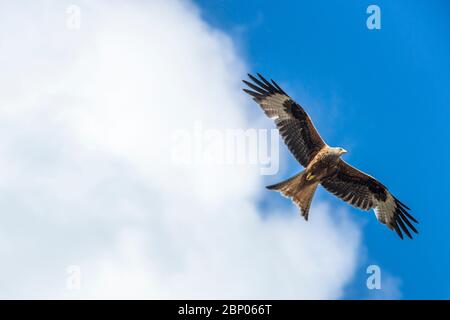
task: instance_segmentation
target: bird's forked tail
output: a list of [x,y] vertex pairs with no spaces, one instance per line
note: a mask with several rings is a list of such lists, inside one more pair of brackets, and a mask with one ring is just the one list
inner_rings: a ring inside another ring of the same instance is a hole
[[304,176],[305,170],[292,177],[286,180],[276,184],[266,187],[267,189],[281,192],[285,196],[291,199],[296,205],[300,207],[301,214],[307,221],[311,203],[318,184],[317,182],[309,183]]

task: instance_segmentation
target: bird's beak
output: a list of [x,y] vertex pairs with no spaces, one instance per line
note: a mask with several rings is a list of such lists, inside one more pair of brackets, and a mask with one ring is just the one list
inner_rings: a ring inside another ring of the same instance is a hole
[[344,149],[342,150],[342,154],[346,154],[348,151]]

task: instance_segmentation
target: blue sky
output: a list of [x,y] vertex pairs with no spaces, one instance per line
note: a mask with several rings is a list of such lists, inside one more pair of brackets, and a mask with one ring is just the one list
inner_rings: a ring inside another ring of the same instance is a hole
[[[450,107],[450,3],[445,1],[285,1],[274,5],[274,1],[197,0],[205,20],[232,35],[240,52],[246,59],[251,72],[260,72],[275,79],[305,107],[328,144],[342,146],[350,152],[344,157],[352,164],[381,180],[397,197],[410,206],[419,221],[419,235],[413,240],[400,241],[394,233],[377,223],[372,212],[368,214],[348,207],[355,214],[351,217],[362,226],[365,251],[356,275],[346,291],[345,298],[364,298],[377,297],[365,288],[365,268],[370,264],[378,264],[382,269],[400,279],[402,298],[409,299],[426,298],[445,299],[450,297],[450,280],[447,272],[450,268],[449,231],[450,216],[446,204],[450,189],[448,183],[450,172],[447,167],[450,155],[448,122]],[[381,30],[368,30],[366,26],[366,9],[372,3],[381,8]],[[280,200],[278,193],[267,194],[266,202],[288,207],[292,205],[287,201]],[[297,165],[284,147],[282,157],[288,158],[289,169],[286,176],[299,170]],[[339,206],[339,200],[321,190],[317,198],[324,198]],[[285,177],[267,177],[269,183]]]
[[[448,1],[376,1],[381,9],[381,30],[366,29],[366,1],[295,1],[276,4],[272,1],[202,0],[103,1],[73,0],[57,2],[44,0],[26,4],[22,2],[0,2],[1,87],[0,108],[0,205],[4,213],[0,227],[0,298],[179,298],[251,298],[450,298],[447,213],[449,140],[448,121],[450,58]],[[273,128],[273,123],[241,90],[245,72],[260,72],[278,81],[310,114],[323,137],[331,145],[347,148],[346,160],[381,180],[396,196],[411,207],[419,222],[420,234],[413,240],[400,240],[397,235],[377,222],[373,214],[356,210],[321,189],[314,200],[309,222],[305,224],[290,201],[264,188],[301,170],[282,143],[279,174],[262,177],[259,165],[217,164],[213,147],[236,147],[221,144],[229,129]],[[366,266],[376,264],[382,269],[382,291],[369,291],[366,287]]]

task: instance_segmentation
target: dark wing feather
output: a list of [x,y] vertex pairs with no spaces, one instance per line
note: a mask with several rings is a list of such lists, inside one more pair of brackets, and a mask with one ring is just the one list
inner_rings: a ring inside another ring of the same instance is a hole
[[402,230],[409,238],[413,238],[409,230],[418,233],[411,221],[417,223],[417,220],[408,212],[409,208],[393,196],[384,185],[374,178],[366,174],[351,166],[344,161],[340,160],[337,171],[332,175],[321,182],[325,189],[352,205],[361,209],[366,210],[374,208],[377,218],[381,223],[385,224],[392,230],[396,231],[399,236],[403,239],[403,235]]
[[315,128],[310,118],[303,108],[285,93],[275,81],[270,82],[258,74],[259,79],[249,74],[249,77],[254,83],[244,80],[242,81],[252,90],[246,89],[242,89],[247,93],[261,106],[267,116],[274,119],[276,125],[280,132],[281,136],[291,152],[300,163],[305,168],[318,152],[326,145]]

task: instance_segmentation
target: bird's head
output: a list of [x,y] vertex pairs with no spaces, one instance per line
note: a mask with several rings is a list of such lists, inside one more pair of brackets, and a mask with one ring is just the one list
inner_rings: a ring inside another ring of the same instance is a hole
[[336,147],[334,148],[333,148],[335,153],[339,156],[343,155],[343,154],[347,153],[347,150],[343,149],[345,148],[340,147]]

